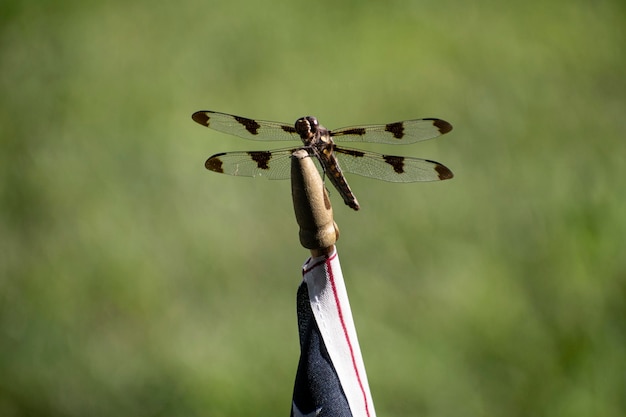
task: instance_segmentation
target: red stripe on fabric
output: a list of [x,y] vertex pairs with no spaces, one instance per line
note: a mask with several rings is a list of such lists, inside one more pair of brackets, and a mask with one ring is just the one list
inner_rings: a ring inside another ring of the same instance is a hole
[[352,362],[354,372],[355,372],[364,401],[367,416],[370,416],[370,412],[368,406],[367,395],[365,391],[357,365],[352,345],[346,325],[345,325],[343,313],[340,303],[330,262],[336,255],[336,253],[325,261],[329,277],[339,317],[346,341],[348,345]]

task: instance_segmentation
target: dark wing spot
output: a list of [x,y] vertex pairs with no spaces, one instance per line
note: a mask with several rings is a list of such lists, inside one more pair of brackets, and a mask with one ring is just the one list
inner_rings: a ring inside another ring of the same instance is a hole
[[451,131],[453,128],[451,124],[444,120],[433,118],[426,118],[423,120],[430,120],[432,121],[434,126],[437,127],[441,134],[445,134]]
[[[351,128],[353,129],[343,130],[341,133],[341,135],[356,135],[361,136],[365,134],[366,133],[366,129],[364,128]],[[331,135],[332,137],[332,132]]]
[[206,169],[219,173],[223,173],[223,163],[221,159],[219,157],[225,153],[221,153],[211,156],[205,163],[205,165]]
[[288,125],[282,125],[281,127],[283,131],[290,133],[297,133],[296,130],[296,128]]
[[399,139],[403,138],[404,134],[404,129],[403,122],[394,122],[396,123],[391,123],[386,125],[384,130],[393,134],[394,138]]
[[206,112],[202,111],[197,111],[199,112],[195,112],[192,116],[192,119],[196,122],[200,124],[208,127],[210,118]]
[[237,116],[233,116],[237,122],[244,126],[247,131],[254,135],[258,135],[258,130],[261,126],[254,120]]
[[257,163],[257,168],[265,170],[269,169],[269,162],[272,156],[271,152],[267,151],[251,151],[247,152],[253,160]]
[[339,153],[346,154],[355,157],[362,157],[366,154],[364,152],[354,149],[339,148],[335,148],[334,150]]
[[432,163],[435,164],[435,169],[438,174],[440,180],[444,180],[453,178],[453,173],[445,166],[435,161],[427,160],[427,161]]
[[404,168],[404,163],[405,157],[395,156],[383,155],[385,162],[392,166],[395,172],[399,174],[405,173]]

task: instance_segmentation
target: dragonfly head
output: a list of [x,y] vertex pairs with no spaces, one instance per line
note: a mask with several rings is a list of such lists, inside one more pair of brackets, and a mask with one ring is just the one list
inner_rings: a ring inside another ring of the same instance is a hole
[[311,139],[317,132],[319,127],[319,123],[316,118],[311,116],[306,116],[308,117],[303,117],[299,119],[295,122],[295,127],[296,131],[300,136],[302,140]]

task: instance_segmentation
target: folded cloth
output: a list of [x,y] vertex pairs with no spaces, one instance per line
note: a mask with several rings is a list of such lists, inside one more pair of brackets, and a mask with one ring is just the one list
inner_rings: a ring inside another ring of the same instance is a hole
[[291,417],[376,417],[363,362],[337,253],[333,252],[330,256],[309,259],[303,268],[303,281],[297,291],[297,310],[301,352],[294,388]]

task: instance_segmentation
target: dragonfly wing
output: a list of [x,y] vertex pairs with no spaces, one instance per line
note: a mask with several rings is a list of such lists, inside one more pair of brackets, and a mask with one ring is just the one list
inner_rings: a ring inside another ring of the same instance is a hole
[[276,141],[293,140],[300,141],[300,138],[296,131],[294,126],[282,123],[268,121],[256,120],[228,114],[205,110],[196,112],[192,116],[193,120],[202,125],[218,131],[246,139],[268,141]]
[[205,161],[205,167],[209,170],[220,173],[237,176],[254,177],[260,177],[270,179],[286,179],[290,178],[291,168],[290,158],[292,153],[298,148],[290,148],[271,151],[248,151],[219,153],[212,156]]
[[371,178],[392,182],[404,182],[435,181],[449,179],[453,177],[453,173],[445,166],[435,161],[423,159],[399,156],[386,155],[346,148],[341,148],[335,147],[334,152],[343,171]]
[[370,125],[346,127],[331,131],[330,135],[338,142],[366,142],[392,144],[409,144],[424,140],[431,139],[447,133],[452,130],[452,125],[444,120],[433,118],[426,118],[403,121],[380,125]]

